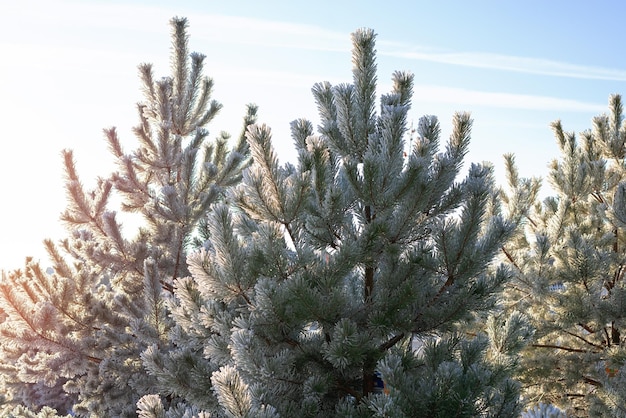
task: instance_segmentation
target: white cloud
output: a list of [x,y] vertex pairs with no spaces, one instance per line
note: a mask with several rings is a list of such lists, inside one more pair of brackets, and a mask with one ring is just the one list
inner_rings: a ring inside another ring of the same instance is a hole
[[290,49],[311,50],[334,52],[349,52],[351,47],[349,34],[325,29],[317,26],[259,19],[246,17],[203,14],[190,16],[193,27],[194,36],[199,39],[208,38],[214,41],[247,45],[261,45],[265,47],[274,47]]
[[426,85],[416,85],[414,89],[414,101],[420,101],[461,105],[484,106],[488,107],[544,111],[587,112],[601,113],[606,110],[606,105],[546,96],[529,95],[498,92],[489,92],[450,87]]
[[[20,30],[20,23],[25,21],[41,30],[63,28],[80,28],[89,31],[105,29],[115,36],[117,30],[147,33],[164,36],[164,27],[170,19],[180,13],[179,9],[170,7],[95,1],[85,2],[66,0],[54,2],[39,1],[35,2],[27,0],[22,3],[0,3],[0,13],[12,17],[0,31],[8,34]],[[259,45],[283,48],[293,48],[310,50],[350,52],[350,34],[326,29],[316,25],[293,23],[248,17],[223,15],[191,11],[184,14],[189,20],[194,42],[201,40],[210,40],[218,43],[248,45]]]
[[545,59],[478,52],[438,52],[426,50],[416,51],[408,51],[406,46],[399,50],[397,44],[388,43],[389,47],[379,51],[380,55],[416,60],[434,62],[453,65],[523,73],[561,77],[603,80],[626,81],[626,71],[624,70],[580,65]]
[[[247,45],[259,45],[279,48],[336,52],[349,52],[351,48],[349,34],[315,25],[284,22],[250,17],[230,16],[198,12],[187,13],[189,19],[194,40],[209,40],[217,43]],[[169,7],[102,2],[75,2],[70,0],[52,3],[38,2],[35,8],[31,2],[5,4],[0,10],[16,17],[5,22],[17,29],[22,15],[38,25],[75,26],[90,28],[120,28],[163,35],[163,24],[177,13]],[[379,55],[414,60],[434,62],[451,65],[560,77],[603,80],[626,81],[626,70],[574,64],[547,59],[481,52],[465,52],[436,50],[430,47],[378,39]]]
[[[201,14],[193,16],[194,28],[194,36],[209,38],[214,41],[250,45],[259,45],[283,48],[303,49],[334,52],[350,52],[351,46],[349,34],[325,29],[319,26],[275,21],[244,17]],[[428,61],[452,65],[549,76],[586,79],[622,81],[626,81],[626,70],[582,65],[540,58],[507,55],[482,52],[452,52],[439,51],[427,46],[417,46],[379,39],[378,44],[379,55],[415,60]]]

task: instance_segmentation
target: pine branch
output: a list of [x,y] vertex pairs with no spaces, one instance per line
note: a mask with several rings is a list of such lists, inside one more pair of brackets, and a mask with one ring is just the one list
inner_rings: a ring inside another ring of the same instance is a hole
[[[173,272],[172,275],[172,279],[171,277],[172,282],[178,278],[178,268],[179,270],[181,264],[181,260],[183,256],[184,244],[184,235],[183,237],[181,233],[181,237],[178,243]],[[168,286],[166,290],[167,290],[171,293],[173,293],[173,288],[172,286]]]
[[596,387],[603,387],[602,383],[598,381],[593,379],[586,376],[581,376],[581,377],[586,384],[589,384]]
[[405,335],[405,333],[401,333],[396,335],[384,343],[379,346],[379,350],[383,352],[386,351],[394,346],[395,344],[403,339]]
[[532,344],[529,346],[539,348],[548,348],[561,350],[569,352],[588,353],[591,351],[587,350],[572,348],[563,346],[548,344]]
[[356,402],[360,403],[363,398],[364,395],[360,392],[354,390],[345,384],[345,382],[337,382],[336,380],[336,388],[341,391],[355,398]]
[[605,347],[601,345],[593,343],[594,342],[589,341],[583,337],[571,332],[567,331],[568,330],[563,330],[565,333],[578,339],[579,339],[589,345],[600,350],[601,351],[605,349]]
[[512,256],[507,250],[505,246],[501,246],[501,249],[504,254],[509,261],[519,272],[523,272],[519,265],[516,262]]
[[606,347],[610,347],[611,345],[611,339],[608,333],[607,328],[608,327],[603,327],[603,331],[605,336],[605,339]]
[[587,394],[585,394],[569,393],[565,393],[565,396],[569,397],[580,398],[585,398],[589,395]]
[[596,330],[595,330],[589,326],[580,322],[579,321],[578,325],[583,328],[583,329],[591,334],[595,334],[596,332]]

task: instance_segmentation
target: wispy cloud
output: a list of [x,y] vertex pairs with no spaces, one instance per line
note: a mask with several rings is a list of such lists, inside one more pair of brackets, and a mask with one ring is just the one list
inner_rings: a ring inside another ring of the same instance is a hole
[[320,26],[259,19],[246,17],[205,14],[200,14],[193,17],[194,35],[200,38],[209,38],[214,41],[247,45],[261,45],[269,47],[337,52],[349,52],[351,47],[349,34],[325,29]]
[[[36,8],[25,5],[12,5],[0,3],[0,14],[4,12],[13,17],[8,23],[12,27],[5,32],[19,32],[19,22],[26,20],[37,23],[44,29],[54,30],[59,28],[106,29],[115,37],[117,31],[163,35],[165,25],[169,19],[180,14],[179,8],[169,6],[97,1],[84,2],[73,0],[60,0],[54,3],[39,1]],[[198,11],[188,11],[185,15],[189,20],[194,44],[209,39],[212,43],[250,45],[294,49],[349,52],[351,47],[349,33],[331,30],[317,25],[295,23],[251,17],[210,13]]]
[[[267,20],[247,17],[201,14],[193,17],[198,23],[199,33],[196,35],[216,41],[243,44],[267,46],[290,49],[299,49],[338,52],[349,52],[351,48],[349,33],[329,30],[320,26]],[[440,63],[451,65],[530,74],[572,78],[619,81],[626,81],[626,70],[620,69],[581,65],[541,58],[508,55],[483,52],[441,51],[425,45],[411,45],[399,42],[378,40],[379,55]]]
[[452,65],[497,70],[549,76],[588,79],[620,81],[626,81],[626,70],[579,65],[546,59],[479,52],[439,52],[426,49],[416,51],[413,47],[399,44],[388,43],[379,51],[381,55],[413,60],[427,61]]
[[[351,49],[349,33],[332,30],[316,25],[286,22],[250,17],[222,15],[192,11],[188,16],[192,25],[193,37],[195,41],[206,40],[226,44],[255,45],[278,48],[338,52],[347,52]],[[425,45],[417,45],[404,42],[379,39],[378,44],[379,55],[412,60],[433,62],[451,65],[548,76],[599,80],[626,81],[626,70],[577,64],[542,58],[519,56],[476,51],[437,50]],[[79,25],[87,27],[103,27],[124,28],[153,33],[163,31],[162,23],[176,14],[176,10],[168,7],[133,4],[94,2],[79,2],[65,0],[54,6],[47,7],[45,2],[34,10],[23,8],[21,12],[28,12],[29,20],[39,17],[44,25],[52,19],[57,24]],[[63,13],[70,7],[74,14]],[[76,22],[75,15],[80,15],[81,19]]]
[[416,85],[414,89],[415,100],[433,103],[441,103],[470,106],[480,106],[500,108],[529,110],[546,111],[583,112],[601,113],[606,110],[606,105],[546,96],[517,94],[498,92],[489,92],[440,86],[424,85]]

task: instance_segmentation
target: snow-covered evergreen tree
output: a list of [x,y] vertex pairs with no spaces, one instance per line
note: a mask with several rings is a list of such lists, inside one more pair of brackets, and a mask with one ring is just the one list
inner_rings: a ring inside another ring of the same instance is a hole
[[[10,395],[9,405],[21,404],[36,411],[45,404],[65,413],[71,406],[77,416],[119,417],[136,415],[136,404],[140,397],[155,390],[156,380],[146,373],[139,355],[152,344],[165,351],[172,349],[176,342],[169,339],[172,322],[165,303],[171,298],[177,278],[188,276],[186,258],[194,232],[211,205],[223,198],[228,188],[239,182],[244,168],[249,164],[249,149],[243,133],[231,149],[228,143],[229,136],[223,132],[212,142],[206,127],[222,106],[211,98],[213,82],[203,74],[204,55],[196,53],[188,54],[187,19],[175,18],[171,20],[173,41],[170,77],[155,79],[151,64],[138,67],[146,99],[138,105],[139,124],[134,130],[139,146],[131,153],[124,152],[114,128],[104,132],[120,171],[99,179],[94,190],[85,190],[81,184],[71,150],[64,152],[68,206],[61,219],[67,224],[68,237],[57,245],[50,241],[44,242],[52,261],[53,272],[46,272],[38,262],[30,260],[23,270],[3,275],[0,285],[0,309],[6,314],[0,328],[0,367],[4,387]],[[119,194],[123,211],[134,213],[142,225],[136,234],[124,230],[109,202],[113,193]],[[249,106],[243,127],[255,121],[256,107]]]
[[[498,214],[491,167],[472,164],[464,180],[456,181],[469,145],[472,121],[466,112],[454,115],[451,139],[442,145],[437,117],[421,117],[415,139],[407,147],[407,119],[412,93],[413,75],[399,71],[393,74],[393,91],[382,96],[376,112],[375,34],[364,28],[353,33],[353,83],[333,86],[326,82],[312,88],[322,121],[317,136],[308,120],[293,121],[290,131],[299,155],[297,164],[279,165],[267,125],[250,125],[246,134],[254,162],[245,173],[243,183],[228,197],[234,206],[218,205],[209,217],[210,238],[204,249],[187,257],[191,276],[174,281],[175,299],[170,300],[173,320],[172,339],[178,340],[178,351],[165,353],[155,344],[143,354],[146,367],[159,381],[161,396],[180,396],[196,407],[221,417],[318,417],[325,416],[378,417],[517,417],[521,411],[517,384],[508,377],[516,365],[516,355],[532,332],[523,314],[489,318],[485,334],[469,335],[465,323],[493,307],[499,289],[510,277],[509,269],[491,262],[516,226]],[[139,411],[147,417],[163,416],[165,409],[154,395],[143,397]]]
[[515,282],[507,290],[508,307],[528,313],[536,330],[535,338],[525,351],[522,378],[525,396],[531,401],[555,404],[572,416],[626,417],[626,303],[626,286],[623,278],[626,267],[626,126],[623,121],[623,106],[620,96],[614,95],[609,100],[610,113],[593,119],[593,129],[583,132],[579,137],[564,130],[560,121],[554,123],[553,128],[561,153],[560,159],[553,160],[549,179],[555,194],[541,202],[537,201],[538,181],[519,181],[514,165],[509,159],[510,182],[513,191],[506,202],[508,207],[526,218],[526,229],[504,247],[504,251],[516,274]]

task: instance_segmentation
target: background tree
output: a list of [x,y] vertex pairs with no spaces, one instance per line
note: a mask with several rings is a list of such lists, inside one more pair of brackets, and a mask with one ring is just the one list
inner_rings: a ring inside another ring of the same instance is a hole
[[[11,404],[21,403],[37,411],[44,404],[65,412],[72,406],[77,416],[136,416],[136,403],[141,396],[154,390],[156,381],[147,375],[139,356],[152,343],[167,352],[177,344],[168,338],[172,322],[168,315],[166,301],[171,298],[176,278],[188,276],[186,256],[198,224],[214,203],[222,199],[227,189],[239,181],[243,170],[249,163],[249,150],[243,134],[229,150],[227,134],[221,133],[215,141],[209,141],[206,127],[222,106],[211,98],[213,82],[203,74],[204,55],[189,52],[185,18],[171,20],[173,42],[170,77],[155,80],[151,64],[143,64],[139,68],[145,99],[138,106],[139,124],[134,130],[139,145],[131,154],[123,151],[115,128],[105,130],[105,135],[120,171],[99,180],[94,190],[88,191],[81,186],[71,151],[64,151],[68,205],[62,216],[69,236],[57,245],[48,240],[45,244],[52,261],[53,272],[47,272],[35,261],[29,260],[24,270],[3,275],[0,285],[0,307],[7,316],[0,326],[0,369],[4,375],[4,386],[12,392]],[[142,222],[136,234],[122,232],[122,227],[109,203],[113,192],[120,195],[122,211],[134,213]],[[243,127],[255,121],[256,107],[249,106]]]
[[622,97],[615,95],[609,101],[610,114],[596,117],[593,121],[593,130],[584,131],[578,139],[574,133],[565,132],[559,120],[552,125],[562,156],[552,162],[549,179],[555,194],[539,203],[537,199],[538,182],[519,181],[514,165],[509,158],[510,183],[513,191],[507,203],[508,207],[526,216],[526,229],[511,243],[504,247],[505,253],[516,274],[516,279],[507,292],[509,306],[529,314],[536,329],[535,339],[525,352],[522,379],[525,396],[532,401],[556,404],[573,416],[626,416],[626,375],[624,346],[626,333],[626,296],[624,278],[626,267],[626,206],[625,159],[626,127],[623,122]]
[[[516,226],[498,214],[490,166],[472,165],[463,181],[456,182],[469,142],[472,121],[466,112],[454,115],[452,136],[440,153],[440,128],[436,116],[422,117],[412,147],[405,149],[406,123],[412,92],[413,76],[399,71],[393,74],[393,91],[380,97],[380,112],[376,112],[375,35],[365,28],[353,34],[353,84],[315,84],[313,91],[322,121],[317,136],[307,119],[292,122],[292,136],[299,155],[297,163],[280,166],[271,143],[271,130],[263,125],[251,125],[246,134],[254,161],[240,186],[229,195],[235,206],[218,205],[209,217],[210,238],[204,250],[188,255],[190,277],[174,281],[175,297],[170,302],[181,355],[164,355],[155,344],[143,356],[147,369],[160,381],[160,394],[193,400],[195,405],[219,416],[240,417],[279,416],[512,417],[519,415],[518,386],[509,378],[518,352],[531,332],[522,314],[490,318],[486,334],[466,336],[464,322],[494,307],[500,287],[509,279],[510,270],[491,261]],[[143,397],[139,411],[147,417],[162,416],[164,409],[156,396]],[[192,379],[193,385],[185,385],[182,376]]]

